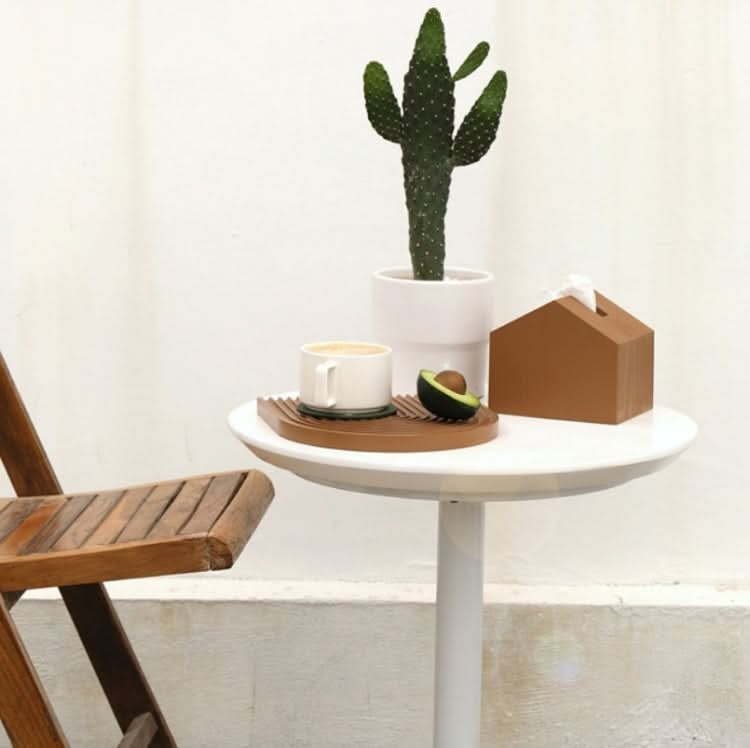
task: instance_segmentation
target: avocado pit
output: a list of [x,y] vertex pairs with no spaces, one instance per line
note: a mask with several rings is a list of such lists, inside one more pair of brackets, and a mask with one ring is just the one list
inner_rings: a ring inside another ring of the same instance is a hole
[[452,391],[459,394],[465,394],[467,391],[467,383],[465,378],[460,372],[452,370],[444,370],[435,375],[435,381]]

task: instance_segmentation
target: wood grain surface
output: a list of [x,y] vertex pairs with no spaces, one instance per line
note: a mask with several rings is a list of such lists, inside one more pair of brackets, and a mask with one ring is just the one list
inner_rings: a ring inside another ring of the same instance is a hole
[[281,436],[293,441],[321,447],[359,451],[396,452],[414,452],[442,450],[473,446],[492,440],[498,434],[498,415],[483,405],[473,418],[464,421],[450,421],[438,418],[427,411],[414,395],[394,396],[393,403],[397,409],[396,415],[367,420],[336,420],[302,415],[297,411],[298,398],[268,398],[257,400],[258,415]]
[[[81,585],[91,582],[210,570],[230,566],[251,535],[271,501],[273,489],[267,478],[256,471],[234,471],[143,487],[83,495],[19,498],[12,503],[17,510],[6,526],[9,530],[0,542],[0,591],[53,586]],[[132,506],[131,496],[144,497],[135,511]],[[112,516],[117,518],[115,525],[123,529],[116,535],[113,530]],[[118,509],[123,501],[129,506],[125,512]],[[130,515],[129,523],[122,520],[125,515]]]

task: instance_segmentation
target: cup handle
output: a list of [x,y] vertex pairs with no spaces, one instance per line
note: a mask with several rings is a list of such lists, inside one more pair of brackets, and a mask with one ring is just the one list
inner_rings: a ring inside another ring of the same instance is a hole
[[314,405],[318,407],[333,407],[336,403],[336,398],[335,394],[336,384],[336,372],[337,362],[333,360],[329,360],[316,366],[315,371]]

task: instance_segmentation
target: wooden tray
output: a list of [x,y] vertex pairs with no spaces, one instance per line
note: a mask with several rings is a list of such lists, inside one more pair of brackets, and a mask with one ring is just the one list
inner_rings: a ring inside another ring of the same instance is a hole
[[298,398],[266,398],[257,400],[258,413],[278,434],[287,439],[320,447],[360,451],[397,452],[415,452],[452,449],[477,445],[491,440],[498,434],[498,415],[483,405],[473,418],[463,421],[451,421],[438,418],[428,412],[414,395],[394,396],[393,403],[398,410],[396,415],[370,420],[334,420],[301,415],[297,410]]

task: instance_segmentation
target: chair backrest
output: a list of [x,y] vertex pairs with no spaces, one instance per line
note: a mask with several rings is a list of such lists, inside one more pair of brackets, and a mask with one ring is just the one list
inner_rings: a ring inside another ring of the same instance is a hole
[[61,493],[61,489],[39,437],[12,378],[3,356],[0,351],[0,458],[18,496],[29,496]]

